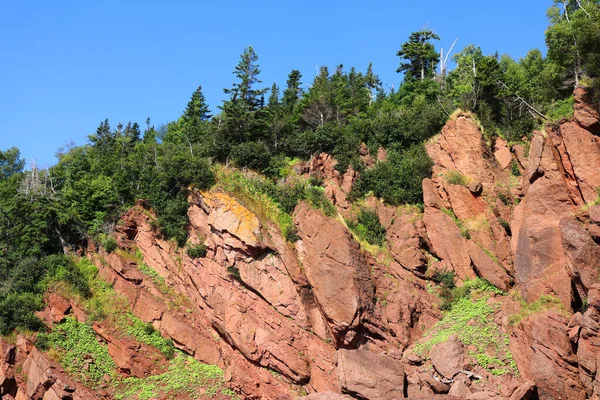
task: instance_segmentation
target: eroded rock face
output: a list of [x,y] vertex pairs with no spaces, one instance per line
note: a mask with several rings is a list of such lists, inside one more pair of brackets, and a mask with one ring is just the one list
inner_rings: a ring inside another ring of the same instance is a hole
[[510,347],[523,379],[535,381],[540,399],[555,399],[559,398],[572,399],[586,399],[585,391],[579,379],[579,372],[577,366],[577,358],[572,349],[567,332],[568,320],[557,312],[550,310],[540,312],[523,320],[514,331],[510,338]]
[[358,244],[343,225],[337,221],[327,218],[321,211],[313,209],[307,204],[303,203],[298,208],[295,214],[300,240],[296,245],[301,262],[305,269],[306,275],[321,310],[328,323],[335,342],[338,347],[349,346],[356,337],[362,314],[367,312],[372,308],[374,289],[367,264]]
[[545,139],[540,135],[535,135],[530,152],[530,161],[526,177],[529,183],[525,196],[515,211],[520,217],[515,219],[511,227],[513,234],[513,247],[515,254],[515,279],[524,297],[529,301],[535,300],[543,294],[552,294],[558,296],[567,307],[571,307],[572,294],[570,277],[566,269],[566,259],[563,252],[560,228],[560,220],[573,214],[575,209],[561,172],[556,150],[549,139]]

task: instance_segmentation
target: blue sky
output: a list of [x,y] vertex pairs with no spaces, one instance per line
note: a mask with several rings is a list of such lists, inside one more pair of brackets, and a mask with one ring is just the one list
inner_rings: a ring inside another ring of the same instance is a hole
[[200,84],[213,110],[225,98],[222,89],[234,82],[232,72],[244,48],[251,44],[258,54],[265,87],[275,81],[282,87],[290,70],[295,67],[303,73],[305,85],[310,83],[319,65],[355,67],[364,71],[371,60],[375,71],[387,85],[398,84],[402,77],[394,72],[398,64],[397,51],[410,33],[426,25],[435,30],[443,39],[436,45],[447,49],[458,36],[457,51],[471,43],[481,46],[485,53],[506,53],[518,58],[532,48],[544,48],[545,12],[551,0],[522,1],[517,7],[510,3],[467,0],[452,2],[439,0],[419,1],[395,0],[345,1],[288,0],[270,1],[143,1],[117,0],[73,1],[3,0],[0,14],[0,150],[16,145],[29,163],[36,158],[38,165],[52,165],[57,149],[71,142],[82,145],[103,119],[109,118],[112,126],[130,121],[143,124],[148,116],[156,126],[174,119],[180,115],[193,91]]

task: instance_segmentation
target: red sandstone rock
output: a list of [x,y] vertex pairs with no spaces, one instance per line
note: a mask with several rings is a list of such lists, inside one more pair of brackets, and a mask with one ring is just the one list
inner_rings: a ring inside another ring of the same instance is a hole
[[507,143],[503,138],[497,138],[495,142],[494,149],[494,154],[496,159],[500,165],[501,169],[505,169],[509,167],[512,161],[512,156]]
[[313,209],[306,203],[302,203],[296,210],[295,216],[301,241],[296,243],[300,259],[306,271],[306,275],[312,287],[317,301],[334,337],[336,344],[349,343],[353,340],[354,336],[351,332],[359,327],[361,314],[372,307],[372,303],[374,289],[370,280],[370,272],[359,247],[345,227],[337,221],[327,218],[321,211]]
[[338,350],[337,359],[339,384],[342,391],[361,398],[376,399],[395,399],[404,397],[404,370],[401,362],[393,359],[363,350],[343,350]]
[[442,260],[447,260],[451,265],[458,278],[463,279],[475,278],[475,274],[470,267],[471,263],[466,246],[465,242],[458,227],[451,218],[443,212],[433,208],[426,207],[423,218],[427,230],[427,234],[431,243],[433,252]]
[[578,360],[573,352],[567,332],[567,319],[553,310],[539,312],[523,320],[510,336],[510,348],[519,370],[523,379],[536,381],[540,400],[546,400],[562,398],[567,399],[585,399],[585,391],[579,380],[579,374],[576,365]]
[[429,356],[436,371],[446,378],[449,379],[453,378],[455,374],[465,368],[465,351],[463,343],[459,340],[457,335],[451,335],[447,341],[434,345],[429,352]]
[[489,255],[485,253],[481,247],[472,241],[468,239],[467,244],[468,253],[473,263],[477,275],[488,281],[503,291],[508,291],[511,282],[511,278],[505,269],[496,261],[492,259]]
[[586,90],[582,87],[577,87],[573,93],[575,102],[574,109],[574,118],[581,127],[595,134],[600,134],[600,112],[589,104],[592,104],[587,97]]

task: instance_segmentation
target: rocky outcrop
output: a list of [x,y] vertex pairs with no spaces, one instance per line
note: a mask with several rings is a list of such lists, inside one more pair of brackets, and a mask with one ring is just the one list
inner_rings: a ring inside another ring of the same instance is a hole
[[584,388],[579,379],[579,372],[577,366],[577,358],[573,351],[567,332],[568,320],[562,315],[552,310],[548,310],[533,315],[521,321],[510,337],[510,348],[524,380],[534,380],[538,388],[539,399],[555,399],[559,398],[572,399],[586,399]]
[[0,388],[0,398],[5,399],[42,400],[70,400],[109,399],[109,394],[103,389],[92,391],[81,384],[72,380],[57,364],[34,347],[32,343],[23,336],[19,336],[16,345],[8,343],[2,339],[0,339]]
[[[116,228],[119,250],[109,254],[89,249],[102,277],[125,298],[133,314],[172,340],[175,347],[201,361],[224,368],[226,385],[244,399],[425,399],[579,399],[600,397],[598,378],[600,310],[600,207],[590,204],[598,198],[600,157],[598,112],[587,103],[581,88],[575,94],[575,117],[533,135],[530,143],[513,145],[498,137],[489,146],[478,123],[464,112],[449,121],[440,134],[425,145],[434,163],[432,177],[423,181],[424,206],[390,207],[372,196],[359,205],[375,211],[387,233],[382,246],[361,246],[343,222],[355,212],[347,197],[358,174],[350,167],[341,175],[332,156],[320,153],[307,163],[294,166],[295,174],[323,178],[326,194],[341,214],[332,219],[306,203],[300,203],[292,215],[297,238],[292,244],[252,201],[244,202],[217,188],[207,192],[189,191],[189,244],[205,244],[206,256],[193,258],[171,241],[164,240],[153,227],[154,214],[142,202],[124,214]],[[0,371],[0,398],[88,398],[85,389],[71,383],[55,364],[30,345],[27,351],[2,343],[4,358]],[[501,335],[487,349],[461,340],[460,331],[437,337],[424,354],[416,350],[446,323],[440,306],[455,293],[443,293],[433,280],[437,272],[454,272],[459,294],[465,282],[480,277],[509,295],[491,294],[483,304],[490,309],[482,326],[482,315],[467,315],[466,330],[497,328]],[[166,368],[159,353],[117,335],[111,327],[97,324],[93,327],[123,375],[143,377]],[[71,314],[84,321],[87,317],[76,304],[55,293],[48,298],[48,307],[37,314],[51,327]],[[364,144],[359,154],[366,167],[377,162]],[[493,353],[499,345],[509,347],[515,362],[506,354]],[[27,376],[15,373],[16,365],[27,367]],[[385,160],[385,149],[378,149],[377,161]],[[89,398],[100,398],[103,393],[92,393]]]

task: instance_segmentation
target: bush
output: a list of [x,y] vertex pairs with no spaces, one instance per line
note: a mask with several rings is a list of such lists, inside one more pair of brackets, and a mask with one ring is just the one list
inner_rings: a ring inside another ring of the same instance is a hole
[[258,171],[263,171],[270,167],[271,157],[268,147],[263,143],[259,142],[246,142],[248,143],[243,143],[236,146],[232,149],[230,156],[235,165],[240,168],[247,168]]
[[32,293],[13,293],[15,292],[0,296],[0,335],[7,335],[16,329],[30,330],[35,331],[43,328],[43,322],[33,313],[43,308],[43,299],[41,295]]
[[205,244],[203,243],[199,243],[194,245],[189,245],[186,250],[187,254],[189,257],[194,259],[201,258],[205,257],[207,253],[207,248]]
[[431,168],[433,164],[427,154],[423,145],[419,144],[401,152],[390,151],[387,161],[378,163],[373,167],[365,171],[355,183],[349,198],[355,200],[371,192],[376,196],[383,199],[387,204],[396,205],[411,203],[422,203],[422,180],[431,176]]
[[111,236],[102,235],[101,239],[101,243],[102,247],[106,250],[106,252],[110,254],[111,253],[117,248],[117,242],[115,238]]
[[356,221],[348,221],[347,223],[349,228],[360,238],[367,241],[369,244],[373,245],[382,246],[386,235],[386,231],[380,223],[377,213],[373,211],[365,209],[361,209],[357,216]]
[[515,159],[511,163],[511,174],[516,177],[522,176],[521,175],[521,174],[518,163]]
[[573,96],[566,99],[557,101],[553,103],[551,107],[547,113],[550,122],[558,122],[564,119],[569,119],[573,116],[574,110],[574,100]]

